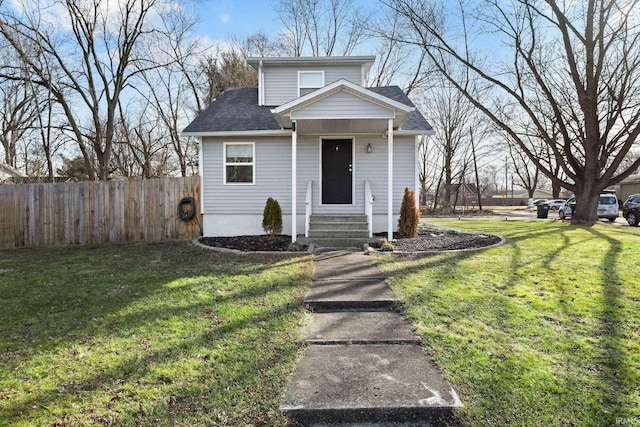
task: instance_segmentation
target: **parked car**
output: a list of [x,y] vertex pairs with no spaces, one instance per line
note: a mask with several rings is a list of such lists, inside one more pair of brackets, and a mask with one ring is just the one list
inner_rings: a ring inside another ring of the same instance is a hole
[[558,210],[565,202],[565,200],[563,199],[553,199],[545,202],[545,206],[546,204],[548,206],[550,210]]
[[623,216],[627,221],[630,226],[638,226],[640,221],[640,194],[631,194],[623,204]]
[[[602,193],[599,197],[597,211],[598,218],[605,218],[612,222],[619,216],[619,209],[618,200],[615,194],[611,193]],[[576,198],[573,194],[559,209],[558,214],[560,219],[571,217],[576,208]]]
[[532,202],[533,206],[537,206],[541,204],[545,203],[549,200],[547,199],[537,199]]
[[614,193],[604,193],[599,196],[598,206],[597,210],[598,218],[605,218],[612,222],[618,218],[619,214],[619,205],[617,197]]
[[575,195],[573,195],[563,203],[558,210],[558,214],[560,219],[565,220],[563,219],[567,218],[571,217],[575,209],[576,202],[576,198]]

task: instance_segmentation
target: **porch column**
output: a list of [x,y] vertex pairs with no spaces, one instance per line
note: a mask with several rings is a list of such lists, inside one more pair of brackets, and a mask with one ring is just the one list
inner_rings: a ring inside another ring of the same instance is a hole
[[393,119],[389,118],[388,121],[388,127],[387,131],[388,141],[388,242],[393,240],[393,170]]
[[291,212],[292,216],[292,229],[291,234],[292,242],[295,242],[297,238],[297,122],[292,120],[292,151],[291,155],[292,161],[292,173],[291,177],[292,187],[292,192],[291,196],[292,204]]

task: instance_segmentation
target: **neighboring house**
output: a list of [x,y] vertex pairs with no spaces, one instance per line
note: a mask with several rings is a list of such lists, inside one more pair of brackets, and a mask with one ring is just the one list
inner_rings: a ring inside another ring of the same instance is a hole
[[[370,237],[372,232],[392,232],[396,227],[404,188],[418,188],[418,136],[434,134],[432,128],[398,86],[363,88],[364,78],[376,58],[372,56],[353,57],[317,57],[249,58],[248,63],[258,71],[259,88],[230,89],[224,92],[183,131],[183,135],[199,137],[203,225],[203,236],[221,236],[262,234],[262,213],[268,196],[279,201],[283,214],[284,233],[292,235],[293,242],[300,235],[313,235],[312,220],[323,215],[349,215],[367,219],[365,232]],[[347,217],[335,217],[332,221],[343,222]],[[335,232],[348,238],[348,232]]]
[[466,183],[462,184],[450,184],[450,197],[449,204],[453,206],[454,205],[465,205],[475,203],[477,204],[478,190],[475,184],[471,183]]
[[640,193],[640,174],[635,174],[637,175],[632,175],[625,179],[615,186],[617,195],[619,199],[623,202],[628,198],[630,194]]

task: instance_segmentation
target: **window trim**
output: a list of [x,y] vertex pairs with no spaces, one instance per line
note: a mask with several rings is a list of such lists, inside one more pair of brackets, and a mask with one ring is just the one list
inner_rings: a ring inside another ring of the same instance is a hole
[[[300,94],[301,89],[311,89],[316,90],[321,88],[325,86],[325,75],[324,70],[299,70],[298,73],[297,86],[298,84],[298,97],[304,96]],[[319,87],[313,86],[301,86],[301,75],[306,74],[318,74],[318,72],[321,76],[321,84]]]
[[[236,186],[239,185],[255,185],[256,181],[256,169],[255,142],[245,141],[247,142],[223,142],[223,146],[222,155],[223,168],[222,172],[223,176],[223,184],[226,185]],[[243,163],[239,163],[227,162],[227,146],[232,146],[235,145],[250,145],[252,149],[252,162]],[[252,182],[227,182],[227,166],[252,166]]]

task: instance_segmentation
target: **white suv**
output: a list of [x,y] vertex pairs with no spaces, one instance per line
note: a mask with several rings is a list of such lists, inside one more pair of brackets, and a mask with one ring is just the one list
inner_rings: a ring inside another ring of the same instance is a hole
[[[619,216],[619,209],[618,200],[615,194],[611,193],[602,193],[599,197],[597,212],[598,218],[605,218],[612,222]],[[576,198],[573,194],[559,209],[559,216],[561,220],[571,216],[576,204]]]

